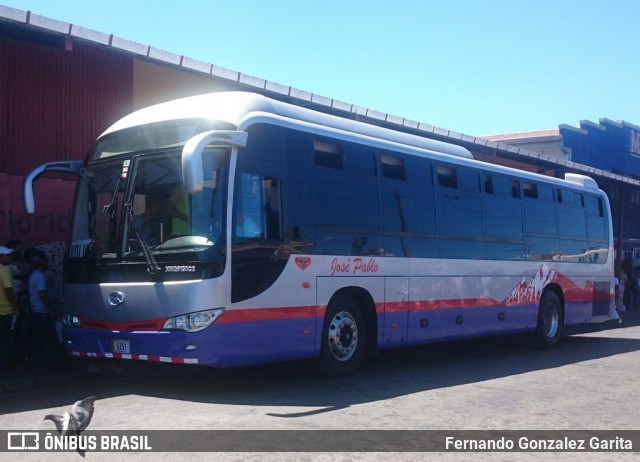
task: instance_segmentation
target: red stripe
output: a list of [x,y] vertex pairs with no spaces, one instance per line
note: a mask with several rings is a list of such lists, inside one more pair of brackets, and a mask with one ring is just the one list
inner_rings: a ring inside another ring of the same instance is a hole
[[[219,324],[228,323],[247,322],[295,319],[314,317],[319,313],[324,313],[318,307],[308,306],[301,307],[287,307],[255,309],[242,309],[226,310],[224,314],[215,322]],[[166,318],[152,320],[138,321],[98,321],[85,318],[80,318],[82,328],[130,332],[133,331],[160,331],[164,324]]]
[[[284,320],[323,317],[327,305],[320,306],[308,306],[265,308],[237,309],[226,310],[224,314],[216,321],[217,324]],[[378,314],[402,312],[406,310],[413,311],[429,311],[445,309],[482,308],[498,306],[513,305],[504,301],[500,302],[491,298],[462,298],[455,299],[376,303],[376,310]],[[85,328],[128,332],[133,331],[160,331],[167,318],[139,321],[97,321],[84,318],[80,318],[81,326]],[[585,302],[606,300],[613,301],[613,296],[606,291],[594,292],[588,288],[584,289],[574,287],[565,289],[564,296],[566,302]],[[525,305],[537,302],[521,300],[514,305]]]
[[248,309],[228,310],[215,322],[218,324],[226,323],[264,321],[298,319],[313,317],[317,316],[320,311],[318,307],[312,306],[303,306],[301,307],[263,308],[264,309]]
[[152,320],[136,321],[103,321],[84,318],[79,318],[82,328],[123,331],[157,331],[161,330],[166,318]]

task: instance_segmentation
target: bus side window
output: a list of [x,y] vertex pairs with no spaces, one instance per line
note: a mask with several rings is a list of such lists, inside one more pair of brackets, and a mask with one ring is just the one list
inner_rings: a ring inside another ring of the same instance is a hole
[[432,164],[426,159],[406,157],[402,157],[398,155],[382,154],[380,158],[382,167],[381,193],[384,231],[388,233],[410,233],[414,235],[429,235],[434,238],[437,234],[435,195],[435,189],[433,183]]
[[459,242],[449,242],[448,239],[484,239],[482,198],[479,173],[472,169],[462,167],[445,165],[438,165],[436,168],[439,190],[437,197],[438,205],[438,219],[440,236],[445,239],[441,242],[442,256],[454,255],[457,250],[455,247],[460,245]]
[[[520,191],[519,182],[510,178],[497,175],[484,174],[485,196],[485,235],[488,240],[522,242],[524,237],[523,230],[522,201],[520,199]],[[505,258],[514,258],[512,254]]]
[[525,237],[527,248],[527,259],[537,261],[553,261],[560,257],[560,249],[558,239],[558,229],[556,204],[554,190],[552,186],[525,181],[523,186],[525,228]]
[[590,195],[586,197],[587,223],[588,236],[591,242],[595,240],[606,242],[608,233],[607,230],[607,223],[604,212],[604,207],[602,198]]
[[234,214],[234,242],[240,242],[250,239],[282,240],[282,223],[280,182],[278,178],[242,172],[238,177],[235,189]]
[[558,199],[558,213],[559,233],[561,237],[586,238],[587,234],[586,229],[586,221],[584,203],[584,198],[582,193],[564,189],[557,189]]
[[281,186],[280,178],[264,174],[242,171],[243,164],[237,174],[235,182],[232,227],[232,261],[231,298],[234,303],[254,297],[271,287],[279,277],[286,266],[288,255],[281,252],[283,241],[282,223]]

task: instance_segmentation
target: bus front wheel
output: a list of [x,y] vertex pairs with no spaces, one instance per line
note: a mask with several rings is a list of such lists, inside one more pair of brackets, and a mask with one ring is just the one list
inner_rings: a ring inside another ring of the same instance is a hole
[[561,340],[564,322],[562,305],[559,298],[553,291],[548,290],[543,293],[539,306],[537,327],[535,335],[536,342],[539,346],[546,347],[550,347],[555,345]]
[[366,336],[364,319],[360,308],[356,301],[349,295],[339,295],[336,299],[331,301],[325,314],[320,355],[320,365],[325,374],[331,376],[343,376],[353,373],[358,368],[362,361],[365,353]]

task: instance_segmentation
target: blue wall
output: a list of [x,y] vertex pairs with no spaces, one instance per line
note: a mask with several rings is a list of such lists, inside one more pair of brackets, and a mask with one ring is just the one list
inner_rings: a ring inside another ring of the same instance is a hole
[[625,122],[619,123],[605,119],[601,119],[599,124],[584,122],[577,128],[561,125],[560,130],[564,146],[572,150],[571,161],[587,165],[607,171],[640,178],[640,127]]

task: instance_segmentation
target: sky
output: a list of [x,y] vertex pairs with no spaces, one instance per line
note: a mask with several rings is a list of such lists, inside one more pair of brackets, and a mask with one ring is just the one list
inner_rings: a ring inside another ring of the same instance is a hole
[[640,126],[640,0],[199,0],[0,0],[1,4],[117,36],[304,91],[473,136],[531,131],[554,128],[563,123],[578,127],[582,119],[597,122],[601,118],[626,121]]

